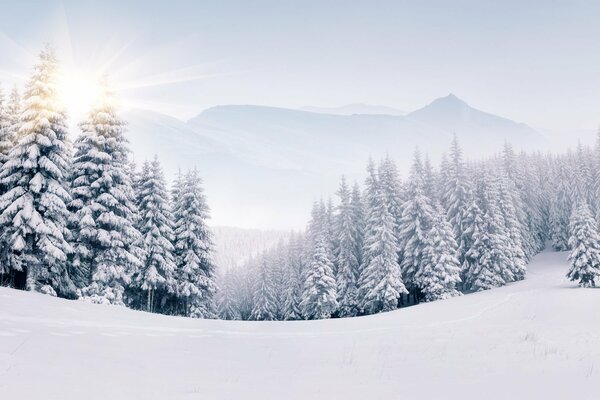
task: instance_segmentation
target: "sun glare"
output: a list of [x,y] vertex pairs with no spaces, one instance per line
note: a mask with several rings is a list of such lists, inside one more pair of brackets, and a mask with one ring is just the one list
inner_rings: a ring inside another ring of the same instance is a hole
[[72,119],[81,119],[96,105],[100,102],[105,94],[105,88],[102,83],[101,77],[96,74],[73,70],[65,70],[61,75],[59,83],[60,98],[63,105]]

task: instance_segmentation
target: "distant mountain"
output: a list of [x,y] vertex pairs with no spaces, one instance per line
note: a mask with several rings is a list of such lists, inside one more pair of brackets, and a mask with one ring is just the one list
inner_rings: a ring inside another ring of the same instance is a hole
[[137,158],[142,159],[158,154],[163,162],[168,175],[172,177],[179,168],[197,167],[205,179],[208,198],[213,211],[215,224],[232,226],[282,228],[300,227],[306,222],[312,201],[334,194],[340,175],[345,174],[350,179],[363,180],[365,163],[369,157],[379,158],[388,155],[397,160],[402,172],[406,173],[416,145],[436,160],[448,147],[453,134],[457,134],[467,155],[485,156],[498,151],[507,139],[518,149],[537,149],[544,145],[544,137],[528,126],[475,109],[453,95],[449,95],[405,116],[368,114],[336,115],[281,108],[247,105],[218,106],[206,110],[186,123],[170,117],[145,111],[130,112],[124,117],[129,121],[130,139]]
[[405,115],[406,112],[390,107],[384,106],[372,105],[357,103],[355,103],[339,107],[322,107],[308,106],[300,108],[301,111],[305,111],[324,114],[341,115],[353,115],[357,114],[378,115],[389,115],[398,116]]

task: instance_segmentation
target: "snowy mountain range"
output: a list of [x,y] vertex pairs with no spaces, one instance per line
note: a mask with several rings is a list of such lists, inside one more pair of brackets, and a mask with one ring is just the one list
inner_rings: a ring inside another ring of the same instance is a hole
[[337,115],[329,113],[250,105],[228,105],[209,108],[187,122],[153,112],[136,110],[127,112],[124,116],[129,123],[129,138],[138,161],[158,154],[170,178],[180,168],[198,167],[204,180],[215,224],[249,227],[288,228],[301,226],[307,219],[311,202],[334,193],[339,177],[344,173],[351,179],[363,179],[363,166],[370,155],[376,159],[388,155],[395,159],[405,175],[414,150],[418,146],[436,160],[448,148],[452,135],[456,132],[467,155],[476,154],[480,157],[498,151],[507,139],[518,149],[539,149],[545,145],[544,137],[529,126],[473,108],[451,93],[420,109],[405,115],[367,114]]
[[307,106],[300,108],[301,111],[305,111],[317,113],[339,115],[346,115],[365,114],[376,115],[378,114],[399,116],[407,114],[406,112],[390,107],[385,106],[373,105],[359,103],[355,103],[339,107],[325,107]]

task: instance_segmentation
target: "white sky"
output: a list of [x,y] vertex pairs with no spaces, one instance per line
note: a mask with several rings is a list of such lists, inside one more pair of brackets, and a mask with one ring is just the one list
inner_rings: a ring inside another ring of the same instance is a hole
[[422,106],[435,98],[453,92],[476,107],[542,129],[562,132],[594,130],[600,121],[600,2],[590,1],[337,1],[140,1],[3,1],[0,17],[0,80],[8,84],[28,74],[33,58],[46,41],[54,41],[70,70],[96,71],[100,68],[129,88],[120,94],[133,105],[186,119],[211,106],[221,104],[258,104],[291,107],[308,105],[333,106],[356,102],[386,105],[409,111]]

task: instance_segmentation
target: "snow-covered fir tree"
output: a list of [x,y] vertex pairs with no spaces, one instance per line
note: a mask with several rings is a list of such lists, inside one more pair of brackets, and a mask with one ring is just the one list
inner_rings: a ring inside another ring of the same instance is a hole
[[484,290],[501,286],[513,278],[511,268],[510,250],[503,217],[499,205],[499,195],[496,181],[487,168],[482,168],[478,181],[478,195],[479,207],[482,213],[481,223],[473,234],[473,242],[465,257],[470,261],[470,268],[466,273],[466,278],[472,290]]
[[254,294],[255,302],[252,312],[251,319],[263,321],[269,321],[276,320],[276,316],[275,301],[271,281],[268,270],[266,259],[263,259],[259,272],[255,286]]
[[572,249],[569,258],[571,265],[566,277],[573,281],[578,281],[579,285],[583,287],[595,287],[597,282],[600,278],[600,235],[598,231],[597,225],[587,203],[582,201],[575,209],[571,218],[569,243]]
[[365,260],[368,260],[361,272],[359,288],[360,298],[360,308],[363,313],[369,314],[396,309],[401,295],[407,292],[402,280],[400,266],[398,262],[398,243],[394,230],[394,221],[389,209],[388,199],[384,191],[380,190],[375,186],[376,193],[373,202],[368,206],[373,208],[368,210],[367,227],[364,246]]
[[65,113],[59,104],[57,87],[58,63],[53,50],[48,46],[41,54],[25,89],[23,109],[21,114],[17,142],[10,152],[0,172],[0,182],[7,190],[0,198],[0,228],[2,232],[2,262],[14,271],[18,271],[26,275],[26,288],[65,297],[75,296],[75,288],[68,274],[67,258],[72,251],[67,224],[69,213],[66,205],[70,200],[68,189],[67,175],[70,156]]
[[110,93],[106,93],[99,103],[89,114],[86,120],[80,124],[81,133],[74,144],[75,152],[72,164],[71,183],[72,200],[68,206],[72,212],[69,225],[73,233],[74,251],[70,267],[71,275],[82,296],[88,300],[100,303],[123,304],[125,290],[131,281],[131,277],[141,265],[140,260],[141,253],[135,242],[141,237],[134,225],[137,211],[128,166],[129,151],[124,131],[125,123],[118,117]]
[[417,295],[418,286],[415,281],[415,276],[418,272],[422,264],[423,250],[425,246],[427,234],[432,224],[434,212],[432,200],[425,193],[425,182],[424,169],[418,150],[415,154],[407,189],[407,199],[403,205],[403,211],[401,221],[401,230],[398,239],[400,247],[402,276],[405,284],[409,291],[414,291]]
[[347,317],[354,316],[358,313],[357,282],[359,270],[359,261],[357,257],[356,250],[360,244],[356,242],[358,235],[356,231],[357,227],[354,223],[353,212],[351,204],[351,192],[343,176],[337,193],[340,201],[336,220],[335,233],[337,247],[336,252],[336,262],[337,268],[336,272],[338,311],[339,317]]
[[304,318],[309,319],[324,319],[332,316],[338,307],[336,289],[336,282],[333,270],[334,266],[330,256],[330,250],[326,232],[324,230],[313,239],[312,252],[312,256],[307,264],[303,279],[304,284],[300,306]]
[[458,247],[454,239],[454,235],[450,226],[446,220],[444,211],[439,206],[433,221],[432,226],[427,235],[426,241],[426,245],[423,251],[423,256],[422,265],[415,276],[416,282],[423,292],[425,301],[432,301],[444,299],[456,296],[460,294],[456,288],[460,280],[461,266],[456,256]]
[[301,299],[303,288],[303,283],[302,278],[303,274],[302,253],[302,237],[292,232],[288,245],[286,280],[286,284],[283,320],[298,320],[302,319]]
[[145,163],[143,168],[144,174],[144,179],[141,183],[137,197],[139,216],[139,224],[138,228],[141,234],[141,246],[143,250],[142,264],[134,277],[134,284],[144,295],[138,306],[148,311],[167,311],[165,308],[170,296],[174,296],[176,292],[175,267],[173,241],[172,216],[170,211],[168,195],[164,178],[160,164],[156,156],[153,161]]
[[441,201],[445,208],[448,221],[450,222],[458,248],[457,254],[460,264],[464,263],[464,258],[469,246],[469,241],[465,234],[465,224],[468,218],[467,214],[468,210],[472,203],[472,186],[466,171],[466,167],[462,158],[462,151],[455,134],[451,146],[449,159],[446,163],[446,166],[442,167],[442,171],[444,179],[440,181],[441,189]]
[[173,214],[175,239],[174,243],[176,259],[176,269],[175,273],[177,289],[176,288],[178,313],[199,318],[214,318],[216,313],[214,297],[217,289],[215,281],[215,267],[212,256],[213,248],[212,235],[207,224],[210,212],[201,184],[201,179],[197,170],[193,169],[182,178],[174,196]]

